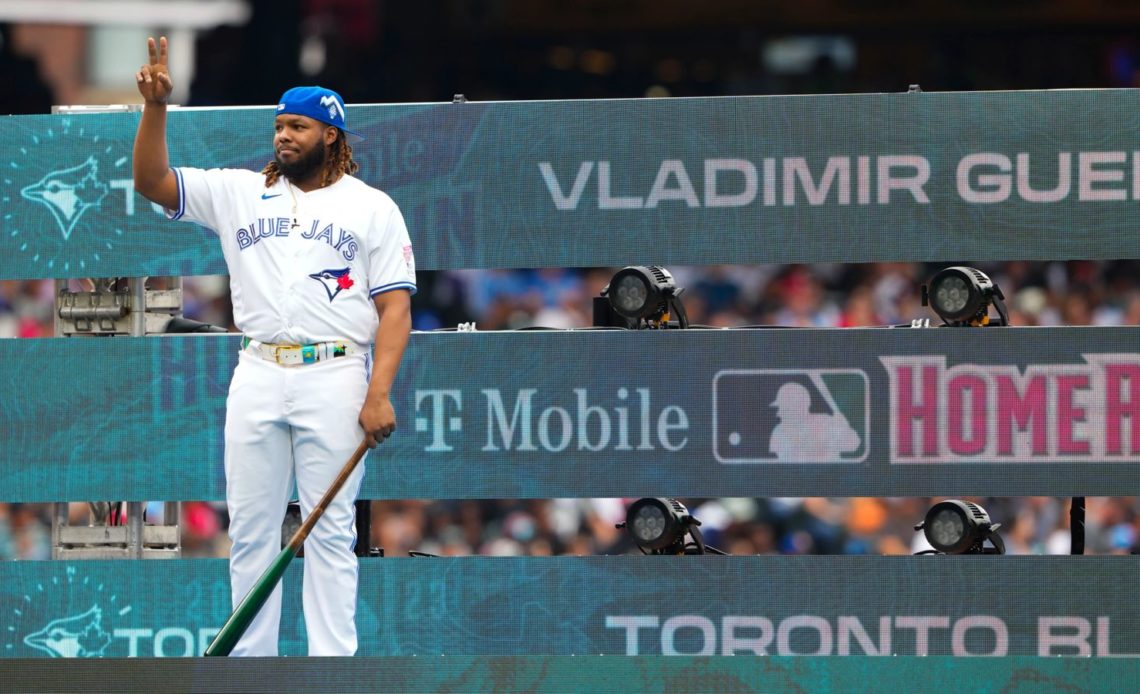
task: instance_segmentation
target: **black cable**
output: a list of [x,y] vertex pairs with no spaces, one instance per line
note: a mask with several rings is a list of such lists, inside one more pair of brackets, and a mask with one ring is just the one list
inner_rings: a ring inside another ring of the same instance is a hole
[[683,304],[676,295],[671,295],[668,300],[668,304],[672,312],[677,316],[678,322],[678,327],[681,329],[686,329],[690,327],[686,311]]
[[1071,555],[1083,555],[1085,546],[1085,497],[1072,497],[1070,511],[1070,519]]
[[702,535],[698,527],[698,521],[695,519],[691,519],[688,527],[688,531],[695,543],[698,550],[698,554],[705,554],[705,547]]

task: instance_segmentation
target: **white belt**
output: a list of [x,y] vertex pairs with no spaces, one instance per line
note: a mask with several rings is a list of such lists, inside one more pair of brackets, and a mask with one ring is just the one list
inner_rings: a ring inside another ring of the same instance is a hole
[[296,366],[315,363],[332,359],[366,353],[365,348],[349,341],[333,341],[302,345],[282,345],[266,343],[242,336],[242,350],[265,360],[285,366]]

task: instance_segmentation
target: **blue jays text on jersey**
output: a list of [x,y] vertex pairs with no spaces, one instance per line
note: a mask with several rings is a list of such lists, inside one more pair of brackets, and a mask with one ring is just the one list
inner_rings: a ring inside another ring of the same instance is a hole
[[[234,233],[239,249],[243,251],[257,244],[263,239],[289,237],[292,232],[292,221],[286,217],[272,217],[270,218],[259,218],[245,227],[237,229]],[[352,232],[342,228],[335,228],[332,223],[322,226],[320,219],[314,219],[309,228],[300,232],[301,238],[325,242],[341,254],[346,261],[351,261],[356,257],[359,246]]]

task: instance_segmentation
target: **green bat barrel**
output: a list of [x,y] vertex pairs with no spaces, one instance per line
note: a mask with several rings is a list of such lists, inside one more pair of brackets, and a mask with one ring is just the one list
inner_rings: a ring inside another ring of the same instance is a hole
[[281,552],[254,585],[224,625],[204,652],[204,656],[228,656],[236,644],[278,584],[289,564],[296,555],[299,547],[289,545]]

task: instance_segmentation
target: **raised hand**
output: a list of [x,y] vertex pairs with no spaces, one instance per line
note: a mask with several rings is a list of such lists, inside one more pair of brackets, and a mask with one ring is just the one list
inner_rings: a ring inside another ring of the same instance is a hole
[[146,103],[166,104],[173,89],[172,83],[167,65],[168,53],[168,46],[166,37],[160,37],[157,43],[154,38],[148,38],[149,65],[142,65],[140,69],[136,74],[136,80],[139,91]]

